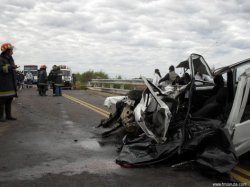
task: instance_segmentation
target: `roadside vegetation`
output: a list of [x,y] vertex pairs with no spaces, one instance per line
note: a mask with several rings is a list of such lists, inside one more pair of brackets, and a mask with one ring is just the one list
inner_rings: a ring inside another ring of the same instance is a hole
[[[92,79],[108,79],[111,77],[108,74],[102,71],[98,71],[96,72],[92,70],[89,70],[83,73],[76,73],[76,89],[86,89],[88,82]],[[114,79],[122,79],[122,77],[123,76],[119,75]],[[120,88],[120,85],[115,85],[115,86]]]

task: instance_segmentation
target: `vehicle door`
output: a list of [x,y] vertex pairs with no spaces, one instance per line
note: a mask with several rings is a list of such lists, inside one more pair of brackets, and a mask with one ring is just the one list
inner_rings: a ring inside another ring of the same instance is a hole
[[[211,93],[214,86],[213,78],[213,74],[210,68],[203,57],[204,56],[202,56],[198,54],[191,54],[188,60],[190,71],[191,79],[193,82],[193,88],[192,101],[192,105],[197,109],[201,108],[207,100],[211,97]],[[197,72],[203,76],[205,77],[206,75],[207,79],[205,80],[201,80],[196,78],[196,76]]]
[[225,128],[228,128],[229,132],[231,135],[235,146],[236,154],[239,156],[249,151],[250,149],[250,98],[249,94],[250,86],[250,69],[247,69],[240,77],[240,78],[236,80],[238,81],[237,88],[234,99],[233,105],[228,119]]

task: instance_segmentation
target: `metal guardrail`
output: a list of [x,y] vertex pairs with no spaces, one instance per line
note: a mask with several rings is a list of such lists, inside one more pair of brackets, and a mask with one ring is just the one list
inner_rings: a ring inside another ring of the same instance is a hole
[[123,95],[127,93],[131,90],[140,89],[144,89],[145,87],[145,85],[142,79],[133,79],[129,80],[123,79],[92,79],[92,80],[88,82],[87,88],[91,90],[99,91],[117,94],[121,94]]

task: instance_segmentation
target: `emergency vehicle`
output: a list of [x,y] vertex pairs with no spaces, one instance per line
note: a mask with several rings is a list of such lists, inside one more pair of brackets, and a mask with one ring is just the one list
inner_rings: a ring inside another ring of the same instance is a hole
[[[27,72],[31,72],[31,73],[33,76],[33,82],[31,83],[36,84],[37,84],[38,76],[38,65],[24,65],[24,69],[23,70],[24,76],[26,76]],[[24,84],[25,83],[27,82],[26,77],[24,80]]]
[[71,68],[67,67],[69,66],[63,65],[59,65],[60,69],[62,73],[63,88],[72,89],[73,83],[72,77],[72,73]]

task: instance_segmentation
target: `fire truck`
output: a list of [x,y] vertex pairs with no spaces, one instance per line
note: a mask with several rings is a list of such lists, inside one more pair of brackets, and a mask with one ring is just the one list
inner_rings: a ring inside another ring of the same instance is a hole
[[59,65],[60,69],[62,73],[63,86],[61,87],[68,89],[72,89],[73,83],[72,77],[72,73],[71,68],[67,67],[69,66],[63,65]]
[[[38,74],[38,65],[24,65],[24,67],[23,72],[26,77],[27,72],[28,72],[32,73],[33,77],[32,84],[37,84]],[[25,85],[27,83],[27,79],[25,77],[24,81]]]

